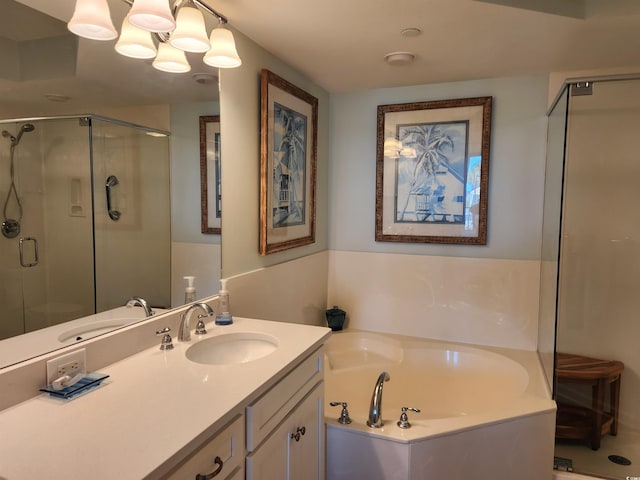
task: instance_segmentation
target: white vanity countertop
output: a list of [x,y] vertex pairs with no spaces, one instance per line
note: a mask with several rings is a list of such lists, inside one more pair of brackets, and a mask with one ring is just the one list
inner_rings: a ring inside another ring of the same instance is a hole
[[99,370],[110,376],[102,386],[72,400],[61,400],[42,394],[0,412],[0,480],[20,480],[26,478],[68,479],[77,478],[108,479],[140,479],[150,475],[156,478],[166,467],[165,462],[184,456],[242,411],[244,406],[276,383],[293,365],[307,356],[327,339],[331,331],[326,328],[242,318],[236,318],[231,326],[207,326],[208,332],[202,339],[225,333],[250,331],[271,334],[281,341],[276,351],[263,358],[248,363],[232,365],[204,365],[188,361],[185,350],[200,338],[192,334],[192,341],[186,343],[174,341],[175,349],[161,352],[157,345]]

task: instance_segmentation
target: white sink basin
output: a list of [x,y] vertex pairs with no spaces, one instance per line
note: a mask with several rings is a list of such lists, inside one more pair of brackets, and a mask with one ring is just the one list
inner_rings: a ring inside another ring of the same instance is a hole
[[186,356],[189,360],[198,363],[212,365],[219,365],[238,364],[250,362],[264,357],[274,352],[278,346],[278,339],[270,335],[256,332],[239,332],[219,335],[198,342],[187,349]]
[[142,319],[132,318],[117,318],[113,319],[100,320],[75,327],[64,331],[58,337],[58,341],[64,343],[71,343],[96,336],[113,330],[114,328],[118,328],[134,322],[140,321]]

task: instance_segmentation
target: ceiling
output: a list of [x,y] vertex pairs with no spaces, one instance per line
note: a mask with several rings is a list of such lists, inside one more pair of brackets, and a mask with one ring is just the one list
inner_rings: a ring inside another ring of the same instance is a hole
[[[229,18],[229,22],[266,49],[305,74],[318,84],[331,92],[341,92],[365,89],[570,70],[618,67],[640,65],[640,2],[635,0],[311,0],[209,0]],[[383,61],[386,53],[408,50],[417,56],[411,65],[392,66]],[[423,33],[414,37],[404,37],[401,33],[404,28],[419,28]]]
[[[599,69],[640,66],[640,0],[252,0],[204,0],[227,17],[232,26],[330,92],[338,92],[570,70]],[[91,106],[172,103],[217,99],[217,85],[196,83],[191,74],[175,75],[154,70],[148,62],[123,57],[113,52],[113,43],[80,39],[66,32],[66,23],[73,11],[75,0],[0,0],[0,7],[4,13],[0,18],[0,109],[6,118],[21,116],[20,111],[33,112],[30,116],[93,111]],[[6,63],[6,45],[20,46],[22,70],[14,75]],[[415,59],[410,65],[392,66],[384,61],[385,54],[399,51],[413,52]],[[129,7],[121,0],[109,0],[114,24],[118,29]],[[200,55],[189,54],[194,73],[218,73],[198,60]],[[64,104],[42,101],[45,93],[70,97]],[[27,5],[50,15],[27,19]],[[422,32],[416,36],[404,36],[401,32],[407,28],[417,28]],[[61,63],[59,49],[73,50],[74,54]],[[206,14],[209,29],[215,25],[214,18]]]

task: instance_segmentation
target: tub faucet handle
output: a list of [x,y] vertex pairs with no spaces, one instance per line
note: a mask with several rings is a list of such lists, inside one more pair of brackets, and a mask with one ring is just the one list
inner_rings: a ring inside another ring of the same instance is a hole
[[398,427],[401,428],[406,429],[411,427],[411,425],[409,421],[408,420],[407,411],[412,411],[418,413],[421,411],[420,409],[411,407],[402,407],[402,412],[400,418],[400,419],[397,423]]
[[347,402],[330,402],[330,406],[334,407],[335,406],[341,406],[342,410],[339,418],[337,419],[338,423],[343,424],[350,424],[352,421],[349,415],[349,413],[347,409]]

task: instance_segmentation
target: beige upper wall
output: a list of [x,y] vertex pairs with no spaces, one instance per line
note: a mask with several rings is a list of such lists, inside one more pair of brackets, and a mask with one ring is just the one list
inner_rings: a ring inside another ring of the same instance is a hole
[[[328,242],[327,226],[328,142],[329,94],[298,72],[287,65],[242,34],[234,31],[238,51],[243,63],[241,67],[234,69],[220,69],[220,99],[223,173],[222,178],[222,200],[224,214],[222,218],[222,276],[228,277],[326,250]],[[313,244],[263,256],[258,253],[259,241],[260,136],[260,73],[263,68],[268,69],[318,98],[319,102],[318,115],[317,187],[316,196],[316,240]]]

